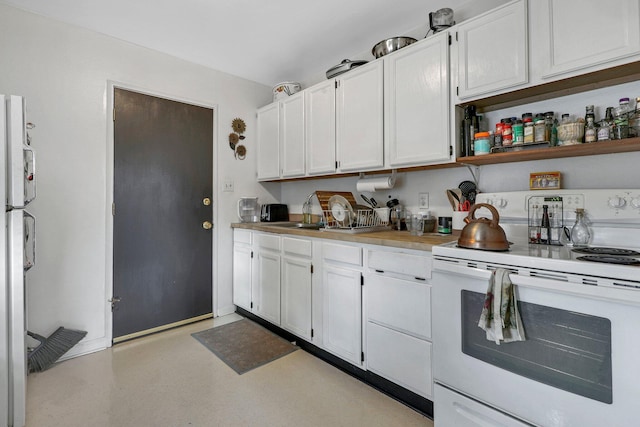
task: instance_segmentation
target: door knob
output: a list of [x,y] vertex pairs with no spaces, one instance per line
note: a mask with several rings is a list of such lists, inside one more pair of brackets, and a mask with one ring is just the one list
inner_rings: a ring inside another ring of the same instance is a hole
[[202,202],[204,206],[208,206],[211,205],[211,199],[207,197],[205,197]]
[[212,228],[213,226],[213,224],[209,221],[204,221],[202,224],[203,229],[208,230]]

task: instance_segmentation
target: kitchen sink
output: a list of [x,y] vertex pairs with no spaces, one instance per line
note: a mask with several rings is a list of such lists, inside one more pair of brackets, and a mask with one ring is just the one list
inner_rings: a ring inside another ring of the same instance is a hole
[[310,229],[314,230],[318,230],[324,227],[319,224],[309,224],[298,222],[274,222],[276,223],[271,223],[270,225],[278,227],[289,228]]

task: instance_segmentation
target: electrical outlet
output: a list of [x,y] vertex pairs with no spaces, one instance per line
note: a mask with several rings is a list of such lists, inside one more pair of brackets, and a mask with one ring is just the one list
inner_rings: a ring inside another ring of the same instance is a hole
[[418,205],[420,209],[425,209],[429,208],[429,193],[419,193]]
[[224,182],[223,187],[223,191],[226,192],[233,192],[234,190],[234,184],[233,180],[227,179]]

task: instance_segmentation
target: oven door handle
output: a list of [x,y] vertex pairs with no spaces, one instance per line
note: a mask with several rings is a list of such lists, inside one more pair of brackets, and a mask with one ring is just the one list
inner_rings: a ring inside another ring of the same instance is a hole
[[541,289],[552,292],[582,297],[588,297],[608,301],[614,301],[629,304],[640,305],[640,291],[628,289],[568,282],[559,278],[547,277],[536,277],[513,274],[509,274],[512,284],[519,287]]

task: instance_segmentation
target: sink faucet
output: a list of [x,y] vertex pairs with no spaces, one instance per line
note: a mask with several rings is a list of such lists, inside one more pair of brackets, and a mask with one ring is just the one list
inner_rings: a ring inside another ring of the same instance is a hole
[[306,224],[311,224],[312,222],[312,211],[311,200],[314,195],[315,195],[315,191],[307,196],[306,200],[303,204],[303,209],[302,207],[303,215],[303,223]]

